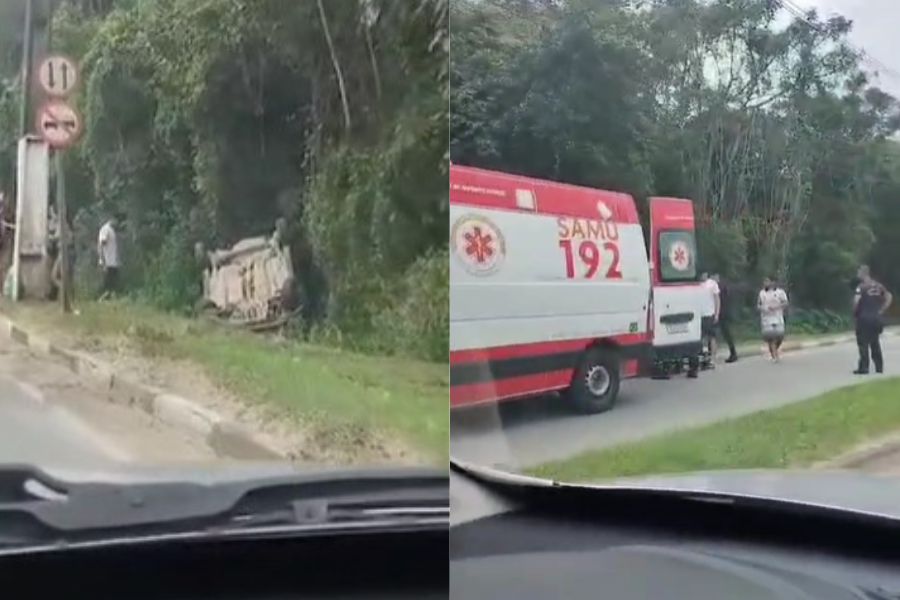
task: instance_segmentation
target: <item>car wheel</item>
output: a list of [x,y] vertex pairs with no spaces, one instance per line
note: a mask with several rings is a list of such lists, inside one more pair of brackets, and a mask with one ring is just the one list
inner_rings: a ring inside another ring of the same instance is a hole
[[576,371],[568,395],[572,403],[577,411],[586,414],[594,414],[606,411],[614,406],[619,391],[620,381],[619,363],[613,352],[595,348],[587,351]]

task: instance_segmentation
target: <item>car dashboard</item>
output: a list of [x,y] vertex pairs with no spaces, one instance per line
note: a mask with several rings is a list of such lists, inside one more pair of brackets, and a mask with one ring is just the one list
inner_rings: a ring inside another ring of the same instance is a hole
[[886,529],[860,522],[826,523],[820,518],[755,510],[751,514],[726,503],[700,503],[688,500],[619,501],[597,498],[588,504],[547,488],[534,503],[522,494],[497,493],[497,486],[487,486],[457,474],[451,477],[451,504],[454,517],[450,537],[450,598],[536,599],[543,598],[638,600],[648,598],[735,599],[883,600],[900,598],[900,546],[897,527]]

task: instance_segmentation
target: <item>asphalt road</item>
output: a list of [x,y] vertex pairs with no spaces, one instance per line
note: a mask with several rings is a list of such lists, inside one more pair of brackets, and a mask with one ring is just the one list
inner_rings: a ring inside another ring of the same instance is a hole
[[[747,358],[730,365],[720,364],[715,370],[702,372],[699,379],[674,378],[668,381],[630,380],[623,383],[617,406],[605,414],[586,416],[571,413],[557,395],[451,413],[451,455],[460,459],[513,470],[568,457],[584,451],[636,440],[675,429],[700,425],[801,400],[833,389],[876,377],[872,375],[863,377],[851,374],[856,365],[856,347],[852,342],[786,354],[781,364],[773,364],[760,357]],[[900,375],[900,336],[882,338],[886,364],[884,376]]]
[[27,463],[35,465],[81,469],[126,464],[169,464],[211,460],[215,457],[203,444],[161,426],[142,412],[108,402],[100,391],[92,389],[61,365],[47,359],[35,357],[25,348],[3,338],[0,342],[0,463]]

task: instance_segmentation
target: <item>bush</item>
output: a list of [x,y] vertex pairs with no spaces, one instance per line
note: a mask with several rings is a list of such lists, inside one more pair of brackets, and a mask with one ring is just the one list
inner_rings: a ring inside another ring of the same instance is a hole
[[[847,331],[853,329],[853,321],[849,313],[843,314],[828,309],[809,309],[797,307],[790,307],[785,315],[786,327],[789,336],[794,333],[810,335],[817,335]],[[755,312],[743,311],[736,318],[733,328],[733,332],[737,338],[754,340],[759,338],[759,317]]]
[[87,298],[95,298],[100,287],[101,279],[96,248],[96,237],[102,224],[101,218],[96,210],[86,209],[79,211],[73,222],[73,238],[75,250],[74,282],[73,282],[76,298],[86,299]]
[[146,261],[141,286],[137,292],[140,297],[151,304],[165,310],[186,310],[190,307],[194,306],[202,293],[202,274],[193,254],[193,246],[188,227],[177,223],[165,239],[159,252]]
[[806,309],[798,308],[790,311],[787,320],[790,330],[800,333],[815,334],[828,333],[842,331],[852,328],[852,321],[849,315],[842,315],[828,309]]
[[314,341],[335,344],[355,350],[385,354],[403,354],[445,361],[448,357],[449,329],[449,299],[447,239],[447,179],[445,174],[446,122],[413,114],[397,119],[377,147],[342,146],[331,149],[312,179],[302,203],[302,236],[314,251],[314,263],[321,267],[327,284],[327,309],[324,323],[313,323],[307,338]]
[[[332,293],[328,320],[311,324],[304,339],[314,343],[338,346],[357,351],[390,355],[403,355],[437,361],[447,361],[449,354],[449,268],[447,250],[441,250],[429,254],[414,263],[402,276],[393,279],[356,277],[341,280],[340,284]],[[293,330],[298,332],[304,329],[300,323]]]
[[447,361],[449,356],[449,253],[445,250],[429,255],[413,264],[396,287],[394,301],[375,318],[376,337],[397,351],[414,356],[426,357],[435,361]]

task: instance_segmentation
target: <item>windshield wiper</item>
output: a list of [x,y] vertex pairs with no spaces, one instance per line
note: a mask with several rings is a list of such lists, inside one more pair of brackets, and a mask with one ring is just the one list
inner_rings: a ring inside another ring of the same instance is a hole
[[62,481],[30,466],[8,466],[0,468],[0,551],[24,548],[70,547],[74,545],[190,537],[325,534],[345,532],[399,531],[447,529],[449,521],[448,474],[428,469],[389,469],[297,474],[207,485],[187,482],[132,484]]

